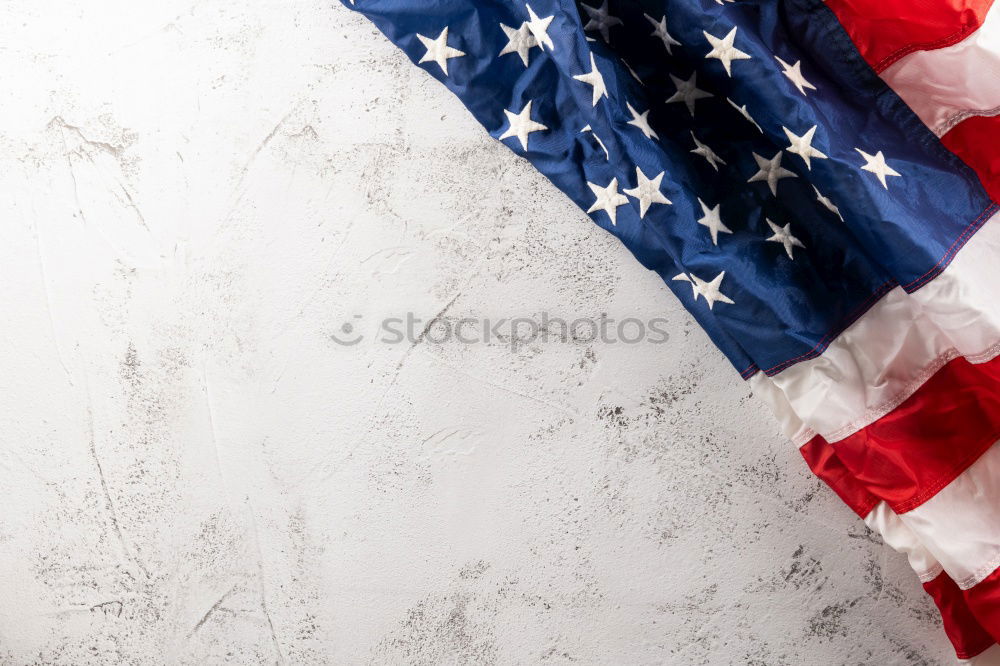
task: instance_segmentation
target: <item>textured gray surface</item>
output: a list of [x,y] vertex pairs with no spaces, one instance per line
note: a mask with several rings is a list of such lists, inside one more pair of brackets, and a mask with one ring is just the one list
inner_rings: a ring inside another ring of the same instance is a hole
[[[5,120],[0,135],[2,366],[0,474],[0,662],[13,664],[202,663],[417,663],[946,664],[950,654],[932,607],[903,560],[883,546],[819,483],[668,291],[524,162],[487,136],[448,93],[353,13],[321,2],[38,3],[15,0],[0,7]],[[534,343],[386,345],[374,340],[377,320],[411,311],[423,318],[634,315],[669,319],[668,344]],[[346,321],[366,337],[352,348],[332,342]]]

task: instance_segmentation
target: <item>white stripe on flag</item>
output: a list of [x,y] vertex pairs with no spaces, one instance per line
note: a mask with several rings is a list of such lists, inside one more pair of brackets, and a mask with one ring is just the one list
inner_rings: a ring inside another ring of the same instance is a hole
[[881,76],[938,136],[943,135],[963,119],[976,115],[995,115],[1000,112],[1000,3],[994,3],[979,28],[959,43],[948,47],[908,54],[882,72]]
[[884,542],[897,551],[906,555],[910,565],[914,570],[922,583],[928,582],[939,576],[943,569],[941,565],[921,542],[919,538],[885,502],[881,502],[863,519],[869,528],[880,534]]
[[900,519],[912,532],[961,589],[969,589],[991,574],[1000,564],[1000,533],[997,528],[1000,523],[1000,444],[994,444],[989,450],[944,488],[916,508],[899,515]]

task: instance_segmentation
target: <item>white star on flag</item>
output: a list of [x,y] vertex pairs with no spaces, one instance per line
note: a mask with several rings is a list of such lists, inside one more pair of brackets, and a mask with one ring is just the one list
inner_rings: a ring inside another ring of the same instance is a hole
[[759,131],[763,134],[763,131],[759,124],[752,118],[747,109],[746,105],[738,106],[735,102],[728,98],[726,98],[728,103],[735,109]]
[[667,30],[666,20],[665,16],[658,21],[647,14],[644,14],[645,18],[654,26],[654,31],[651,36],[659,38],[663,43],[668,54],[672,54],[671,46],[676,45],[681,45],[681,43],[672,37]]
[[697,88],[696,83],[697,73],[693,72],[691,77],[686,81],[680,79],[672,74],[669,75],[677,90],[665,103],[684,102],[691,116],[695,116],[695,102],[699,99],[712,97],[711,94]]
[[509,128],[498,138],[501,140],[512,137],[518,137],[524,151],[528,150],[529,133],[546,130],[548,127],[531,119],[530,117],[533,101],[529,100],[520,113],[516,114],[508,110],[503,110],[509,122]]
[[638,166],[636,167],[637,187],[630,189],[625,189],[624,193],[639,200],[640,206],[640,220],[644,217],[649,208],[653,204],[671,204],[671,201],[664,196],[660,190],[664,172],[661,171],[654,179],[648,179]]
[[777,154],[771,159],[765,158],[753,152],[753,156],[759,168],[758,172],[748,179],[748,183],[760,181],[767,182],[773,196],[777,196],[777,184],[780,179],[790,177],[798,177],[795,173],[781,167],[782,151],[779,150]]
[[539,46],[537,41],[529,29],[526,21],[517,30],[502,23],[499,25],[506,35],[509,42],[498,55],[500,56],[512,53],[517,53],[526,68],[529,63],[529,53],[531,48]]
[[622,25],[622,21],[618,18],[610,15],[608,8],[608,0],[604,0],[601,6],[597,8],[581,3],[581,6],[588,15],[590,20],[584,27],[585,31],[598,30],[606,43],[609,43],[609,32],[611,27]]
[[705,31],[702,32],[713,48],[705,57],[719,59],[722,63],[727,74],[731,77],[731,64],[733,60],[744,59],[751,59],[750,55],[738,49],[734,45],[735,38],[738,28],[734,27],[724,38],[719,38],[712,35]]
[[688,275],[683,273],[679,274],[672,279],[676,281],[686,281],[691,283],[694,299],[697,302],[699,296],[704,297],[710,310],[712,310],[715,303],[720,302],[731,304],[735,302],[721,292],[721,283],[725,275],[725,271],[721,271],[712,281],[707,282],[693,274]]
[[649,110],[640,114],[628,103],[626,103],[627,108],[634,118],[626,123],[637,127],[647,138],[658,139],[657,133],[653,130],[649,124],[648,118]]
[[581,133],[589,133],[605,154],[606,160],[610,160],[610,154],[605,144],[596,133],[592,129],[591,125],[587,125],[580,130]]
[[801,72],[801,61],[796,61],[794,65],[790,65],[779,57],[775,55],[775,58],[783,68],[783,73],[796,87],[804,96],[807,96],[806,89],[816,90],[817,88],[805,79]]
[[793,251],[794,247],[804,248],[805,246],[802,242],[791,234],[790,229],[790,223],[782,227],[778,226],[769,219],[764,218],[774,234],[765,240],[769,241],[781,243],[790,259],[794,260]]
[[782,127],[791,145],[786,149],[788,152],[798,154],[804,159],[807,169],[811,170],[811,165],[810,158],[814,157],[818,159],[827,159],[827,155],[812,147],[811,142],[818,127],[814,124],[804,135],[799,136],[792,132],[786,127]]
[[451,47],[447,45],[447,41],[449,28],[446,26],[436,39],[431,39],[420,34],[416,35],[426,49],[425,54],[420,58],[419,63],[432,62],[436,62],[440,67],[444,74],[448,76],[448,59],[459,57],[467,55],[462,51]]
[[629,72],[632,77],[639,83],[644,86],[645,84],[631,66],[622,58],[621,62]]
[[594,54],[590,53],[591,71],[588,73],[572,77],[593,87],[592,105],[595,106],[602,97],[608,97],[608,94],[603,77],[596,65]]
[[714,208],[710,208],[699,198],[697,199],[703,211],[703,217],[697,220],[697,223],[709,229],[713,245],[718,245],[718,233],[734,233],[721,220],[720,210],[721,204],[717,204]]
[[833,204],[830,199],[822,195],[816,186],[813,186],[814,191],[819,202],[826,208],[837,215],[843,223],[844,219],[837,206]]
[[859,148],[854,148],[867,162],[860,168],[875,174],[885,189],[888,189],[886,177],[891,176],[901,177],[901,175],[889,166],[888,166],[881,150],[874,155],[869,154]]
[[697,147],[689,152],[703,156],[713,168],[714,170],[718,171],[719,169],[718,164],[726,165],[726,162],[721,158],[709,147],[699,141],[692,131],[691,136]]
[[538,17],[532,8],[526,2],[525,6],[529,14],[529,21],[525,22],[540,48],[546,47],[551,51],[555,50],[554,44],[547,32],[548,28],[554,17],[553,15],[543,18]]
[[616,225],[616,213],[617,207],[628,203],[627,198],[618,191],[618,183],[617,178],[613,178],[606,187],[602,187],[588,181],[588,185],[595,195],[596,200],[587,211],[588,214],[599,210],[604,210],[608,215],[611,221],[612,225]]

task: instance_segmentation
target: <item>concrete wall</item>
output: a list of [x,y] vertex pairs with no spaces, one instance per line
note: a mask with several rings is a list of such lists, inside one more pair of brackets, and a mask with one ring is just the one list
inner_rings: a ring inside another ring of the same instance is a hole
[[[902,559],[887,549],[809,473],[743,384],[662,284],[519,158],[486,135],[442,86],[411,64],[361,18],[330,2],[163,1],[155,3],[10,0],[0,7],[0,230],[0,376],[5,384],[0,405],[0,664],[404,663],[938,664],[950,656],[932,606]],[[379,321],[409,312],[438,326],[462,317],[663,317],[670,336],[667,344],[540,340],[513,346],[509,337],[473,344],[436,341],[435,327],[414,343],[381,343]],[[363,339],[353,347],[335,343],[348,332]]]

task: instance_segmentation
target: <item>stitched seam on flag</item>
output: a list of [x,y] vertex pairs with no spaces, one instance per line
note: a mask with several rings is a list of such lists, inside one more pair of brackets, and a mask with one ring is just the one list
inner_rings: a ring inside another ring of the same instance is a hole
[[[952,360],[963,356],[957,349],[951,348],[934,359],[909,383],[896,394],[879,405],[869,408],[861,417],[831,433],[823,435],[826,440],[831,443],[845,438],[870,425],[896,408],[915,393],[929,379]],[[963,355],[971,364],[979,364],[987,362],[995,358],[1000,352],[1000,341],[983,351],[975,354]]]
[[851,507],[849,503],[845,501],[851,509],[852,508],[864,520],[878,505],[882,500],[876,497],[874,497],[866,503],[861,504],[857,507]]
[[792,443],[800,448],[806,444],[818,434],[815,430],[809,428],[792,439]]
[[993,640],[989,640],[981,649],[971,653],[964,650],[955,649],[957,659],[963,661],[969,660],[973,659],[981,654],[991,647],[996,644]]
[[956,463],[934,483],[917,495],[903,502],[890,504],[890,508],[898,514],[902,514],[917,508],[936,494],[966,470],[1000,438],[1000,433],[992,433],[976,444],[971,453],[964,457]]
[[897,394],[878,405],[869,409],[859,418],[824,437],[831,443],[845,438],[872,424],[880,418],[893,410],[910,397],[939,370],[961,354],[953,347],[931,361],[913,380],[902,388]]
[[977,645],[971,648],[971,651],[955,649],[957,659],[966,663],[970,660],[982,654],[995,645],[996,643],[991,636],[987,633],[985,637],[981,640],[985,641],[981,645]]
[[979,29],[980,24],[962,26],[958,31],[943,38],[930,42],[909,44],[891,53],[871,66],[879,74],[905,56],[918,51],[934,50],[954,45]]
[[956,349],[952,348],[934,360],[912,381],[903,388],[898,394],[879,405],[866,411],[861,418],[829,435],[836,440],[842,439],[873,423],[893,410],[910,397],[929,379],[952,360],[960,355]]
[[963,110],[953,115],[941,123],[933,129],[934,133],[941,137],[961,122],[972,117],[992,117],[1000,114],[1000,105],[991,109],[978,110],[972,109]]
[[[921,548],[926,552],[928,557],[932,563],[927,569],[921,570],[910,560],[910,564],[918,578],[923,583],[927,583],[932,581],[944,572],[944,568],[921,543]],[[885,530],[881,525],[876,516],[873,520],[872,513],[882,501],[878,500],[862,517],[862,519],[869,529],[877,533],[885,539],[886,532],[889,528],[888,524],[884,524]],[[900,523],[909,529],[901,520]],[[905,552],[894,547],[899,552]],[[909,553],[906,553],[909,561]]]
[[759,369],[756,363],[751,363],[747,368],[740,372],[741,377],[744,379],[748,379],[754,375]]
[[902,287],[907,293],[915,291],[938,275],[952,260],[957,253],[995,212],[1000,209],[1000,204],[991,202],[981,214],[967,226],[961,235],[957,238],[938,262],[922,276]]
[[897,281],[889,280],[876,289],[869,297],[829,332],[810,350],[798,356],[779,363],[763,371],[770,376],[800,361],[815,357],[822,353],[833,341],[836,337],[863,315],[877,301],[897,285]]
[[956,657],[960,660],[970,660],[982,654],[998,643],[987,632],[983,639],[984,642],[980,645],[975,645],[970,648],[971,651],[961,650],[955,647],[956,653]]
[[922,583],[927,583],[932,581],[944,572],[943,566],[939,563],[934,563],[936,564],[926,571],[922,572],[917,572],[918,578]]
[[982,566],[967,577],[959,581],[955,581],[957,586],[963,590],[968,590],[981,582],[1000,566],[1000,550],[998,550],[991,560]]

